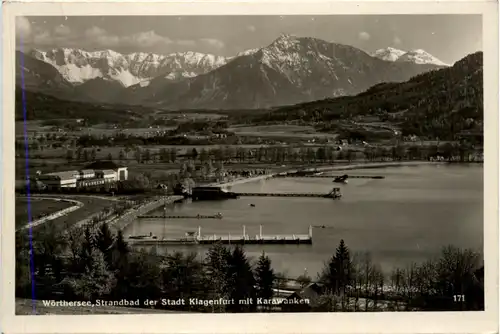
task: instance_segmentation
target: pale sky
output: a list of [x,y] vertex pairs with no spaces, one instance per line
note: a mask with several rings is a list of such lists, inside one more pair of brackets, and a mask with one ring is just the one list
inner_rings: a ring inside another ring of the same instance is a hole
[[351,45],[370,53],[378,49],[390,46],[407,51],[414,49],[423,49],[446,63],[452,63],[471,53],[482,50],[482,20],[481,15],[325,15],[323,16],[180,16],[97,16],[19,17],[16,22],[16,30],[19,49],[66,47],[79,48],[90,51],[108,49],[123,53],[138,52],[151,52],[161,54],[189,51],[194,51],[225,56],[231,56],[248,49],[266,46],[283,33],[291,34],[301,37],[315,37],[331,42]]

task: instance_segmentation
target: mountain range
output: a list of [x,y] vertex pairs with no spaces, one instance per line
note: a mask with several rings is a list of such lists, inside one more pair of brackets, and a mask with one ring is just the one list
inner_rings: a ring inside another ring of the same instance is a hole
[[20,68],[24,71],[26,89],[56,96],[63,99],[107,103],[124,103],[134,105],[146,105],[169,109],[202,108],[224,109],[243,108],[262,108],[359,93],[380,82],[399,82],[421,73],[448,66],[422,49],[406,52],[392,48],[382,49],[370,54],[351,46],[327,42],[316,38],[282,35],[268,46],[244,51],[232,57],[224,57],[194,52],[176,53],[165,55],[142,53],[121,54],[110,50],[89,52],[77,49],[61,48],[47,51],[33,50],[23,55],[17,53],[17,85],[21,84]]
[[315,124],[333,124],[332,130],[338,133],[339,129],[334,127],[337,122],[364,116],[377,117],[388,124],[393,123],[396,127],[401,129],[404,135],[415,135],[437,139],[456,140],[455,135],[466,132],[477,133],[482,133],[484,117],[483,108],[483,52],[475,52],[456,62],[453,66],[420,74],[403,83],[382,83],[374,86],[362,93],[355,96],[348,96],[337,98],[332,98],[278,108],[261,116],[255,116],[259,122],[281,122],[297,120],[301,120]]

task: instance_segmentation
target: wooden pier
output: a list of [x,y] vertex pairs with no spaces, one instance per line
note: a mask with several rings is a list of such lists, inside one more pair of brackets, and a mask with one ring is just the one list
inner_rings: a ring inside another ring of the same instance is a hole
[[[291,174],[288,174],[284,175],[276,175],[276,177],[287,177],[306,178],[338,178],[343,176],[341,175],[301,175]],[[357,179],[385,179],[385,176],[379,176],[359,175],[349,175],[348,178]]]
[[223,218],[222,214],[208,215],[203,215],[197,214],[199,215],[146,215],[138,216],[139,219],[221,219]]
[[206,245],[217,244],[217,243],[230,245],[259,244],[265,245],[278,244],[289,244],[312,245],[312,226],[309,226],[309,234],[294,234],[272,235],[266,235],[262,234],[262,224],[258,235],[252,236],[246,234],[245,227],[243,225],[243,233],[240,235],[232,235],[229,233],[226,235],[201,235],[201,227],[198,227],[198,233],[191,236],[180,238],[163,238],[159,239],[153,236],[139,239],[132,237],[128,239],[128,242],[132,244],[149,245],[170,245],[174,244],[189,245]]
[[333,188],[333,190],[327,194],[311,193],[235,193],[240,197],[306,197],[323,198],[340,199],[341,197],[340,188]]

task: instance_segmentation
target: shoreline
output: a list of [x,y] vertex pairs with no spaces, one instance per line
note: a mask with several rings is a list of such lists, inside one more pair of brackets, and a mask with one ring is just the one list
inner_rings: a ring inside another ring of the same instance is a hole
[[145,214],[152,211],[165,204],[171,204],[183,198],[184,197],[174,195],[172,196],[167,196],[166,198],[160,197],[162,198],[155,197],[150,201],[142,204],[136,208],[132,208],[128,210],[121,215],[110,219],[104,222],[110,227],[110,229],[116,233],[121,230],[124,231],[127,226],[135,220],[136,220],[139,215]]
[[[364,163],[363,162],[357,163],[349,163],[345,165],[340,165],[304,168],[307,170],[312,170],[322,172],[332,171],[353,170],[370,169],[390,167],[405,167],[429,165],[441,165],[450,164],[450,162],[434,161],[405,161],[401,162],[394,162]],[[215,183],[210,184],[207,186],[229,187],[240,184],[268,179],[284,173],[294,173],[298,171],[298,169],[291,169],[283,172],[276,172],[265,175],[261,175],[253,177],[243,178],[227,182]]]
[[[405,162],[391,162],[369,163],[354,163],[343,165],[312,167],[306,168],[306,170],[314,170],[324,172],[328,171],[357,170],[374,168],[397,167],[433,165],[440,165],[449,164],[449,162],[414,161],[407,161]],[[108,217],[106,222],[110,228],[116,232],[120,230],[122,231],[135,219],[140,215],[154,210],[165,203],[165,198],[160,198],[156,197],[148,202],[143,204],[139,207],[130,209],[120,216]],[[220,188],[230,187],[235,185],[258,181],[273,178],[280,174],[287,173],[293,173],[299,171],[296,169],[290,169],[290,170],[251,177],[235,179],[231,181],[216,183],[212,183],[205,186],[222,187]],[[182,196],[167,196],[166,202],[169,204],[181,199],[182,199]],[[89,217],[83,221],[87,221],[91,219],[91,217]]]

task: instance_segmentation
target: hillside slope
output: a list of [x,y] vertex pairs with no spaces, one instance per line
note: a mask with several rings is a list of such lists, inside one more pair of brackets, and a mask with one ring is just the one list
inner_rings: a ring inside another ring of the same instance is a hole
[[112,123],[116,123],[125,122],[132,119],[140,119],[144,117],[146,108],[115,105],[105,105],[60,99],[53,96],[44,94],[39,92],[25,91],[24,96],[25,100],[23,102],[23,93],[21,89],[16,89],[15,96],[15,119],[20,121],[24,120],[24,107],[26,107],[26,120],[72,119],[86,119],[89,124],[95,124],[103,122]]
[[302,120],[306,122],[326,124],[354,119],[358,116],[376,116],[382,121],[397,124],[402,130],[404,135],[413,134],[430,138],[453,139],[456,134],[465,131],[479,133],[483,131],[483,56],[481,51],[467,56],[450,67],[418,75],[403,83],[384,83],[376,85],[364,92],[355,96],[327,99],[280,108],[256,119],[257,122]]

